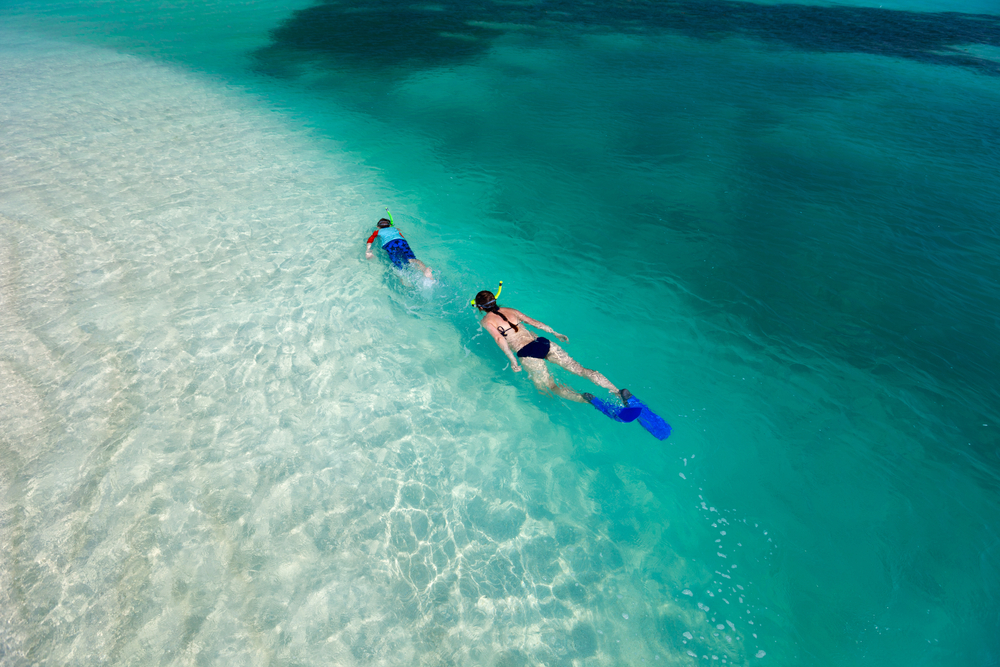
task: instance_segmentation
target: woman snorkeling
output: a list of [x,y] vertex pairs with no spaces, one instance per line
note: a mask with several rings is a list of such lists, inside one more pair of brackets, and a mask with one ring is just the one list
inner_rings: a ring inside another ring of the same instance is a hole
[[626,389],[619,390],[600,372],[585,368],[568,355],[559,345],[543,337],[537,337],[523,325],[528,325],[551,334],[563,343],[568,342],[568,337],[555,331],[547,325],[511,308],[497,306],[496,297],[492,292],[483,290],[477,294],[474,301],[477,308],[486,313],[480,324],[493,337],[497,344],[509,359],[514,372],[521,372],[519,358],[537,388],[542,391],[549,389],[564,399],[582,403],[591,403],[595,398],[590,394],[577,392],[565,385],[557,384],[547,369],[545,361],[549,361],[622,397],[622,402],[628,405],[627,399],[631,396]]

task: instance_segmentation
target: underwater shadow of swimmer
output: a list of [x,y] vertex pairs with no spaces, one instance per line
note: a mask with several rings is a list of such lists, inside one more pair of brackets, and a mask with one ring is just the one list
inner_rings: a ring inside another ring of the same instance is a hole
[[769,5],[729,0],[628,1],[598,6],[559,0],[536,4],[470,4],[452,0],[429,6],[415,6],[408,2],[381,0],[360,8],[338,2],[327,2],[298,10],[271,32],[271,44],[252,52],[255,70],[274,76],[293,77],[301,65],[319,65],[333,70],[344,69],[408,72],[465,62],[487,52],[495,39],[514,30],[543,29],[550,35],[552,28],[562,25],[637,34],[665,31],[705,40],[719,40],[730,37],[747,37],[804,51],[826,53],[863,53],[903,58],[929,64],[960,66],[993,76],[1000,75],[1000,63],[964,52],[957,47],[981,45],[1000,47],[1000,16],[951,12],[919,12],[867,7],[778,4]]

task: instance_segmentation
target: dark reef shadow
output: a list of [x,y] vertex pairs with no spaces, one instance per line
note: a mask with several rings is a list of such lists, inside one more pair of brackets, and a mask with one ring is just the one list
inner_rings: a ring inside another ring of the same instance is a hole
[[585,31],[642,34],[668,32],[706,40],[747,37],[804,51],[824,53],[862,53],[903,58],[923,63],[964,67],[989,75],[1000,75],[1000,63],[961,50],[971,46],[1000,46],[1000,16],[951,12],[926,13],[866,7],[789,4],[766,5],[734,0],[613,0],[599,4],[562,0],[515,4],[489,0],[469,1],[445,0],[421,6],[398,0],[374,0],[362,6],[343,1],[330,1],[297,11],[271,33],[272,43],[252,53],[257,71],[279,77],[294,77],[300,66],[312,64],[323,68],[382,71],[423,69],[468,61],[487,51],[495,38],[515,29],[555,30],[560,26],[582,26]]

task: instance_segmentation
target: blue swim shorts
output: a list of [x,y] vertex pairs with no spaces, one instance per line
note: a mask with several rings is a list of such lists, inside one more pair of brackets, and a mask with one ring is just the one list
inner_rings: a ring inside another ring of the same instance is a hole
[[405,239],[395,239],[383,245],[383,249],[387,252],[391,262],[398,268],[402,269],[408,264],[408,260],[415,259],[415,256]]

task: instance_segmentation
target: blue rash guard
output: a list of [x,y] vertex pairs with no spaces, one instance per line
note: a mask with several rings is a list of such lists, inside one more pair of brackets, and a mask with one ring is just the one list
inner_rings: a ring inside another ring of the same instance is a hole
[[372,243],[376,236],[380,237],[384,246],[392,241],[404,239],[403,237],[397,229],[393,227],[387,227],[385,228],[377,228],[369,238],[367,242]]

